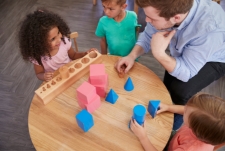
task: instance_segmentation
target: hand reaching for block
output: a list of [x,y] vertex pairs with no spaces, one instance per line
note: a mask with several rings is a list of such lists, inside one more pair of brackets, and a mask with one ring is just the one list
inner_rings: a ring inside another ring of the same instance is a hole
[[124,63],[121,67],[120,72],[118,72],[118,76],[121,78],[124,78],[125,74],[126,65]]

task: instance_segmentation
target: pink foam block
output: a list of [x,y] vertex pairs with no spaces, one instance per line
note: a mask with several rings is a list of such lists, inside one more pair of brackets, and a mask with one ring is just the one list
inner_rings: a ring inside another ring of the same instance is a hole
[[79,106],[83,109],[86,109],[85,103],[84,103],[80,100],[77,101]]
[[[96,92],[99,96],[104,98],[106,96],[106,92],[108,87],[108,76],[106,73],[105,79],[105,83],[103,84],[98,85],[96,84],[91,84],[96,87]],[[88,81],[90,82],[88,83],[92,83],[90,81],[90,77]]]
[[96,93],[96,97],[88,104],[86,104],[86,110],[91,113],[93,112],[100,107],[101,103],[100,96],[99,97]]
[[98,86],[96,86],[96,90],[98,95],[103,98],[106,96],[107,86],[102,86],[104,87]]
[[94,84],[101,85],[99,84],[104,84],[106,83],[105,78],[106,74],[105,72],[105,68],[103,64],[94,64],[90,65],[90,83],[96,85]]
[[93,112],[98,108],[100,107],[101,103],[100,96],[99,96],[96,94],[92,100],[87,104],[84,103],[84,101],[78,101],[79,106],[83,109],[85,108],[88,112],[92,113]]
[[94,86],[87,82],[83,82],[82,85],[79,86],[76,91],[77,93],[77,99],[80,100],[84,101],[84,103],[88,103],[95,97],[96,93],[96,88]]

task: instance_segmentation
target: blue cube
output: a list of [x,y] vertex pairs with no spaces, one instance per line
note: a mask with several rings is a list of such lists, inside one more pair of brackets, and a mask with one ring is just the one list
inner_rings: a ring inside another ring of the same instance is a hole
[[79,112],[76,116],[76,120],[78,124],[79,127],[85,132],[87,132],[94,124],[93,118],[92,116],[87,110],[83,109],[83,110]]

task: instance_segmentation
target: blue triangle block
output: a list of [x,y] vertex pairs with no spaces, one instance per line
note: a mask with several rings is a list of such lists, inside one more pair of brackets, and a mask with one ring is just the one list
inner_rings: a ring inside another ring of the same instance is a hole
[[148,111],[149,113],[152,117],[153,119],[156,115],[157,110],[159,110],[160,100],[150,100],[148,106]]
[[132,91],[134,88],[134,86],[132,81],[130,77],[129,77],[126,82],[124,86],[124,89],[127,91]]
[[110,89],[110,91],[107,96],[105,100],[108,102],[112,103],[113,104],[117,101],[118,97],[118,96],[114,90],[112,89]]

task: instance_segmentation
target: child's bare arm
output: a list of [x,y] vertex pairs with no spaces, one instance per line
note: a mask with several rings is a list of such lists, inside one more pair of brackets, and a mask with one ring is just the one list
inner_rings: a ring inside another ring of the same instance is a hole
[[184,106],[182,105],[170,105],[162,103],[160,103],[160,108],[157,112],[157,114],[161,113],[166,111],[179,114],[183,115],[184,113]]
[[75,52],[73,48],[71,47],[68,51],[68,55],[71,60],[75,60],[81,58],[87,54],[87,52]]
[[51,80],[53,76],[53,72],[45,72],[44,68],[42,66],[34,64],[34,68],[36,75],[39,80],[46,81],[50,81]]
[[101,54],[107,54],[107,47],[106,38],[104,37],[100,39],[102,40],[100,42],[101,50]]
[[144,126],[139,125],[136,121],[131,119],[131,122],[130,127],[134,134],[137,136],[145,151],[157,151],[157,150],[152,144],[149,139],[148,140],[147,134],[144,128]]

